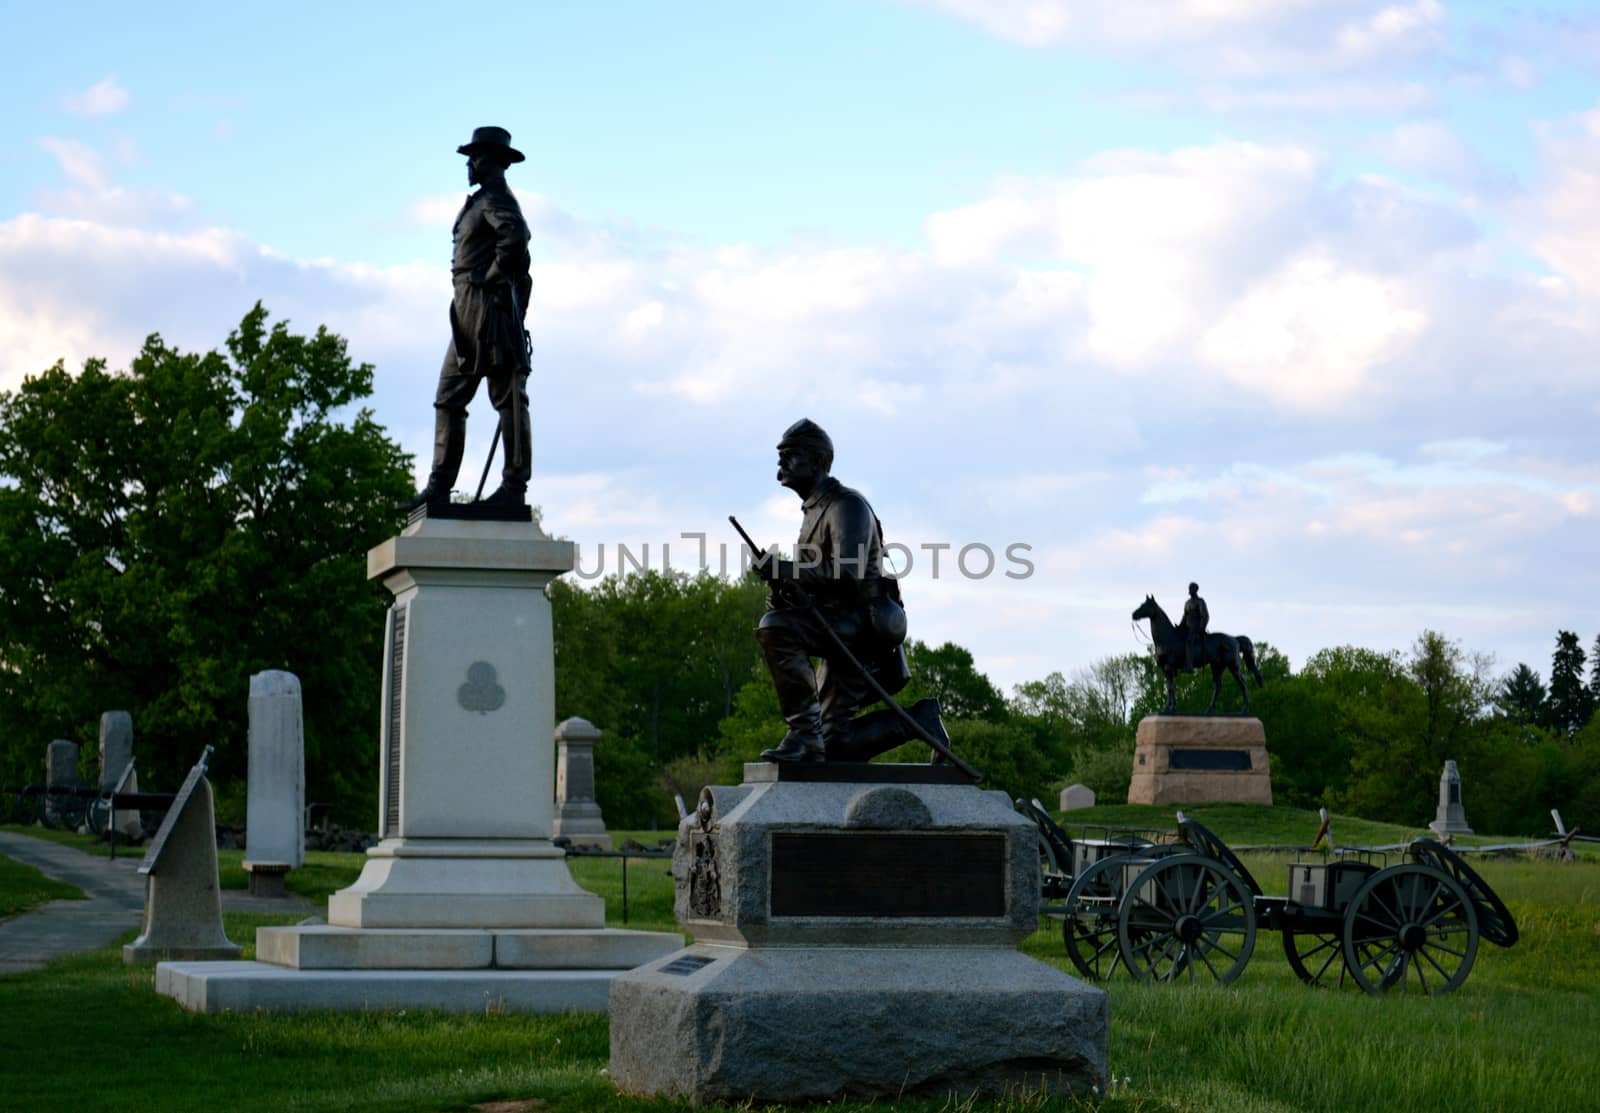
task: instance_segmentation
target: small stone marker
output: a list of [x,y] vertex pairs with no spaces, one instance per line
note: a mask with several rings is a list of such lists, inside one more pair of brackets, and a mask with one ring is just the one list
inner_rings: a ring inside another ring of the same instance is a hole
[[122,949],[125,963],[146,964],[172,959],[236,959],[242,949],[228,940],[223,931],[212,789],[204,775],[212,748],[208,746],[200,761],[191,769],[137,871],[146,876],[145,920],[142,935]]
[[[51,742],[47,748],[46,771],[47,788],[71,788],[77,785],[79,750],[77,743],[62,738]],[[57,823],[62,812],[61,801],[47,793],[45,800],[45,815],[51,824]]]
[[1467,822],[1462,802],[1460,777],[1456,762],[1452,760],[1446,760],[1441,774],[1438,806],[1435,820],[1428,825],[1438,835],[1473,834]]
[[1060,796],[1060,810],[1065,811],[1091,807],[1095,805],[1096,795],[1093,790],[1082,784],[1075,784],[1062,789]]
[[300,680],[291,672],[269,669],[251,677],[249,700],[249,763],[247,789],[247,850],[244,867],[249,875],[250,893],[260,896],[284,897],[284,875],[304,864],[304,811],[305,789],[303,717]]
[[555,790],[556,810],[552,836],[568,838],[573,845],[599,846],[608,850],[612,847],[612,839],[606,831],[600,808],[595,798],[594,747],[604,733],[584,718],[572,717],[557,725],[554,736],[557,746],[557,770]]
[[[133,727],[131,715],[128,711],[115,710],[104,712],[101,717],[99,737],[100,789],[109,791],[137,793],[139,789],[137,774],[129,769],[133,759]],[[111,822],[120,835],[129,839],[137,839],[143,834],[139,811],[125,809],[116,812]]]

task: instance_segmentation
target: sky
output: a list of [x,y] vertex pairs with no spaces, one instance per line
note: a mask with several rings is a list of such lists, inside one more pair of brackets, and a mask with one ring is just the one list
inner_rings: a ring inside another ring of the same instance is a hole
[[[1546,675],[1557,629],[1600,634],[1600,367],[1600,12],[1585,3],[1472,4],[1429,0],[835,0],[547,2],[475,10],[430,3],[76,5],[70,22],[36,5],[0,1],[0,389],[61,361],[74,370],[92,355],[124,368],[150,332],[189,351],[216,349],[256,300],[298,332],[326,325],[376,368],[373,410],[427,472],[432,396],[448,335],[450,225],[468,187],[459,146],[479,124],[505,126],[528,158],[508,175],[533,231],[533,484],[547,530],[575,541],[588,574],[647,564],[688,570],[738,561],[733,512],[764,542],[792,542],[800,503],[773,480],[777,436],[801,415],[822,423],[836,443],[835,475],[869,496],[896,551],[913,638],[962,643],[1002,688],[1144,647],[1129,614],[1150,593],[1177,619],[1189,580],[1199,581],[1216,629],[1272,643],[1298,668],[1317,650],[1346,643],[1402,652],[1430,628],[1509,669],[1524,660]],[[493,424],[480,395],[459,487],[474,487]]]

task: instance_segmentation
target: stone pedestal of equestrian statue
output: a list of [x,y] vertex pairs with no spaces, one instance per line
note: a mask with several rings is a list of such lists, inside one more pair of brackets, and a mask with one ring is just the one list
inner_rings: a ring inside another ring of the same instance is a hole
[[1145,717],[1138,725],[1132,777],[1127,800],[1131,804],[1177,805],[1216,802],[1273,804],[1264,727],[1255,717],[1158,715]]

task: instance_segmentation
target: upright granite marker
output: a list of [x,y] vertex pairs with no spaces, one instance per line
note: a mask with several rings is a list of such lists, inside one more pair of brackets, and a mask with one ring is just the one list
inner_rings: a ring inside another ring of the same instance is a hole
[[1473,833],[1467,821],[1462,800],[1460,775],[1455,760],[1446,760],[1441,774],[1438,805],[1435,819],[1427,826],[1441,836]]
[[605,827],[600,808],[595,797],[594,748],[604,733],[584,718],[572,717],[557,725],[555,736],[557,749],[556,796],[557,809],[552,832],[554,836],[566,838],[574,845],[612,848],[612,840]]
[[[133,727],[131,713],[121,710],[102,712],[99,732],[100,789],[134,794],[139,791],[137,773],[128,769],[133,761]],[[111,823],[122,837],[137,839],[143,834],[141,818],[138,810],[124,809],[116,811]]]
[[305,774],[303,720],[300,680],[292,672],[269,670],[251,676],[249,696],[249,766],[247,786],[247,837],[244,867],[249,875],[250,892],[255,895],[284,896],[284,875],[304,864]]
[[692,1102],[782,1102],[1084,1090],[1105,1084],[1109,1006],[1105,993],[1015,950],[1038,926],[1040,887],[1036,829],[998,792],[980,790],[952,767],[829,763],[748,764],[742,786],[709,786],[680,826],[674,856],[675,914],[697,943],[612,981],[610,1077],[626,1093],[685,1097]]
[[[57,739],[48,744],[46,761],[46,789],[64,789],[77,787],[78,778],[79,747],[77,743],[63,739]],[[44,805],[47,822],[53,825],[60,823],[63,812],[62,801],[47,792]]]
[[144,928],[138,939],[122,948],[126,964],[150,964],[172,959],[234,959],[242,949],[228,940],[223,930],[213,798],[205,773],[212,748],[208,746],[185,780],[148,849],[138,871],[147,877]]

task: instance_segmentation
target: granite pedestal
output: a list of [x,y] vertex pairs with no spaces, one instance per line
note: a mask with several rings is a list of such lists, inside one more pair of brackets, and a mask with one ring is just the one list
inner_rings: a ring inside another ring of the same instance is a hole
[[1272,804],[1269,760],[1263,724],[1255,717],[1158,715],[1145,717],[1138,725],[1132,776],[1128,793],[1129,804],[1173,805],[1218,802]]
[[615,979],[611,987],[611,1079],[626,1094],[682,1096],[690,1101],[817,1101],[837,1098],[954,1097],[1020,1091],[1082,1091],[1105,1083],[1109,1004],[1105,993],[1015,950],[1038,924],[1040,876],[1035,827],[1013,811],[1005,795],[964,784],[947,766],[752,766],[741,786],[711,786],[679,828],[673,867],[678,921],[695,934],[697,944]]
[[545,536],[534,522],[421,519],[368,554],[369,577],[380,578],[394,596],[385,643],[383,713],[379,747],[381,839],[354,885],[330,896],[328,924],[258,929],[256,963],[162,966],[157,987],[194,1010],[410,1007],[481,1010],[486,999],[523,1012],[605,1008],[607,984],[616,973],[682,946],[678,934],[605,929],[603,900],[574,883],[561,848],[552,845],[554,696],[550,607],[544,586],[573,565],[573,546]]

